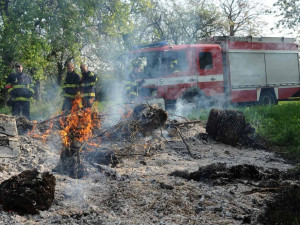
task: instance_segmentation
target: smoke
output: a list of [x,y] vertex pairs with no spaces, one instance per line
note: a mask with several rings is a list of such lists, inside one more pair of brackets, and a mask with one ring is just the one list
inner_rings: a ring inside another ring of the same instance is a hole
[[124,107],[125,100],[124,91],[124,84],[122,81],[118,80],[111,80],[111,81],[107,87],[105,88],[104,92],[107,97],[108,104],[107,104],[104,112],[108,115],[107,119],[102,122],[102,124],[105,128],[105,126],[110,126],[116,124],[121,118]]
[[87,184],[85,180],[73,179],[69,179],[67,183],[62,187],[63,189],[63,194],[65,198],[64,204],[66,204],[66,207],[70,206],[74,207],[75,206],[79,209],[84,210],[82,209],[87,209],[89,206],[89,200],[88,202],[89,197],[92,193],[91,192],[90,185]]
[[41,99],[33,102],[32,104],[31,111],[31,118],[34,120],[38,121],[42,121],[48,119],[52,116],[54,116],[58,114],[61,110],[61,109],[63,98],[61,94],[61,88],[58,84],[56,80],[50,78],[44,82],[40,90]]

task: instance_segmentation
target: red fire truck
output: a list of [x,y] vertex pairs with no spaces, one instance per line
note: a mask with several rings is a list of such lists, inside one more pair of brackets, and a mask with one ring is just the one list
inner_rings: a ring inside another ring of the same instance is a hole
[[220,101],[231,103],[256,102],[267,105],[272,104],[277,104],[278,100],[285,100],[296,99],[300,97],[300,81],[298,47],[295,43],[295,38],[273,38],[263,37],[259,38],[249,37],[236,37],[217,36],[200,40],[198,44],[188,45],[169,45],[165,42],[151,44],[138,46],[130,52],[123,55],[123,74],[129,74],[133,61],[140,63],[140,72],[137,79],[142,80],[142,85],[138,88],[140,96],[151,96],[164,99],[166,106],[172,105],[179,99],[187,102],[202,105],[207,102]]

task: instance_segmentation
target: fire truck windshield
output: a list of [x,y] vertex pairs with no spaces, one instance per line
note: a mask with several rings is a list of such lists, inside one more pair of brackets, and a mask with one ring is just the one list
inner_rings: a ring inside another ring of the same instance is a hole
[[188,70],[188,62],[186,56],[186,51],[181,50],[179,51],[175,51],[171,50],[167,51],[156,51],[143,50],[128,53],[122,56],[123,68],[123,75],[124,79],[133,79],[129,76],[134,72],[136,79],[151,79],[166,76],[169,74],[177,73],[179,72]]
[[123,58],[124,79],[128,79],[128,75],[134,70],[139,72],[137,74],[138,76],[137,78],[143,79],[160,77],[164,74],[163,66],[162,61],[163,63],[163,52],[159,51],[150,51],[146,52],[132,53],[126,54]]

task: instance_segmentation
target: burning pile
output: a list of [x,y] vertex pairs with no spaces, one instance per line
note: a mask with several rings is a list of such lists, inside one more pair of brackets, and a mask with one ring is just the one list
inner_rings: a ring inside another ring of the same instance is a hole
[[60,124],[62,129],[59,131],[62,139],[63,145],[63,149],[60,156],[60,161],[55,170],[60,173],[68,175],[74,178],[81,178],[84,174],[84,168],[81,162],[80,157],[80,152],[82,143],[92,137],[94,128],[100,128],[101,124],[100,117],[94,112],[89,108],[83,109],[81,106],[81,98],[78,97],[74,100],[70,114],[60,117]]
[[82,143],[92,137],[93,133],[93,128],[101,126],[101,122],[97,114],[92,112],[91,108],[82,109],[80,106],[82,105],[81,98],[77,97],[73,103],[71,111],[68,115],[60,118],[60,122],[62,129],[60,132],[64,146],[69,148],[73,142],[77,141]]
[[[103,158],[111,158],[112,161],[116,161],[113,153],[107,150],[103,151],[98,149],[101,141],[116,141],[121,140],[134,141],[138,135],[145,136],[151,134],[152,131],[164,125],[167,119],[167,114],[164,110],[145,104],[138,105],[132,110],[125,113],[120,122],[104,131],[99,132],[101,124],[100,116],[90,109],[81,109],[81,99],[77,98],[74,102],[70,114],[66,116],[62,116],[60,119],[61,130],[59,131],[63,142],[63,149],[60,156],[60,161],[54,170],[55,171],[69,176],[73,178],[80,178],[86,173],[81,158],[81,152],[89,150],[86,145],[92,146],[94,151]],[[91,154],[85,153],[87,160]]]

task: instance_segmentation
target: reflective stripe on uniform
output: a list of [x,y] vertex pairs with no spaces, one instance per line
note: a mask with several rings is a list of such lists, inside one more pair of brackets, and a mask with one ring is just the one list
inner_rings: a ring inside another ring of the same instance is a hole
[[32,84],[28,84],[26,85],[12,85],[12,89],[22,89],[20,88],[28,89],[28,90],[33,92],[34,94],[34,90],[32,89],[33,85]]
[[95,97],[95,93],[85,93],[83,94],[79,95],[82,97]]
[[69,98],[74,98],[78,95],[71,95],[66,93],[65,92],[64,97]]
[[13,101],[31,101],[32,98],[18,97],[16,98],[14,98]]
[[132,91],[133,92],[129,92],[128,95],[135,96],[139,95],[137,93]]
[[66,84],[61,87],[66,88],[71,88],[74,87],[72,88],[79,87],[79,85],[77,84]]
[[81,86],[82,87],[94,86],[95,84],[95,82],[91,82],[89,83],[82,83]]
[[126,81],[125,84],[126,86],[130,86],[128,85],[133,86],[137,86],[137,82],[130,81]]

